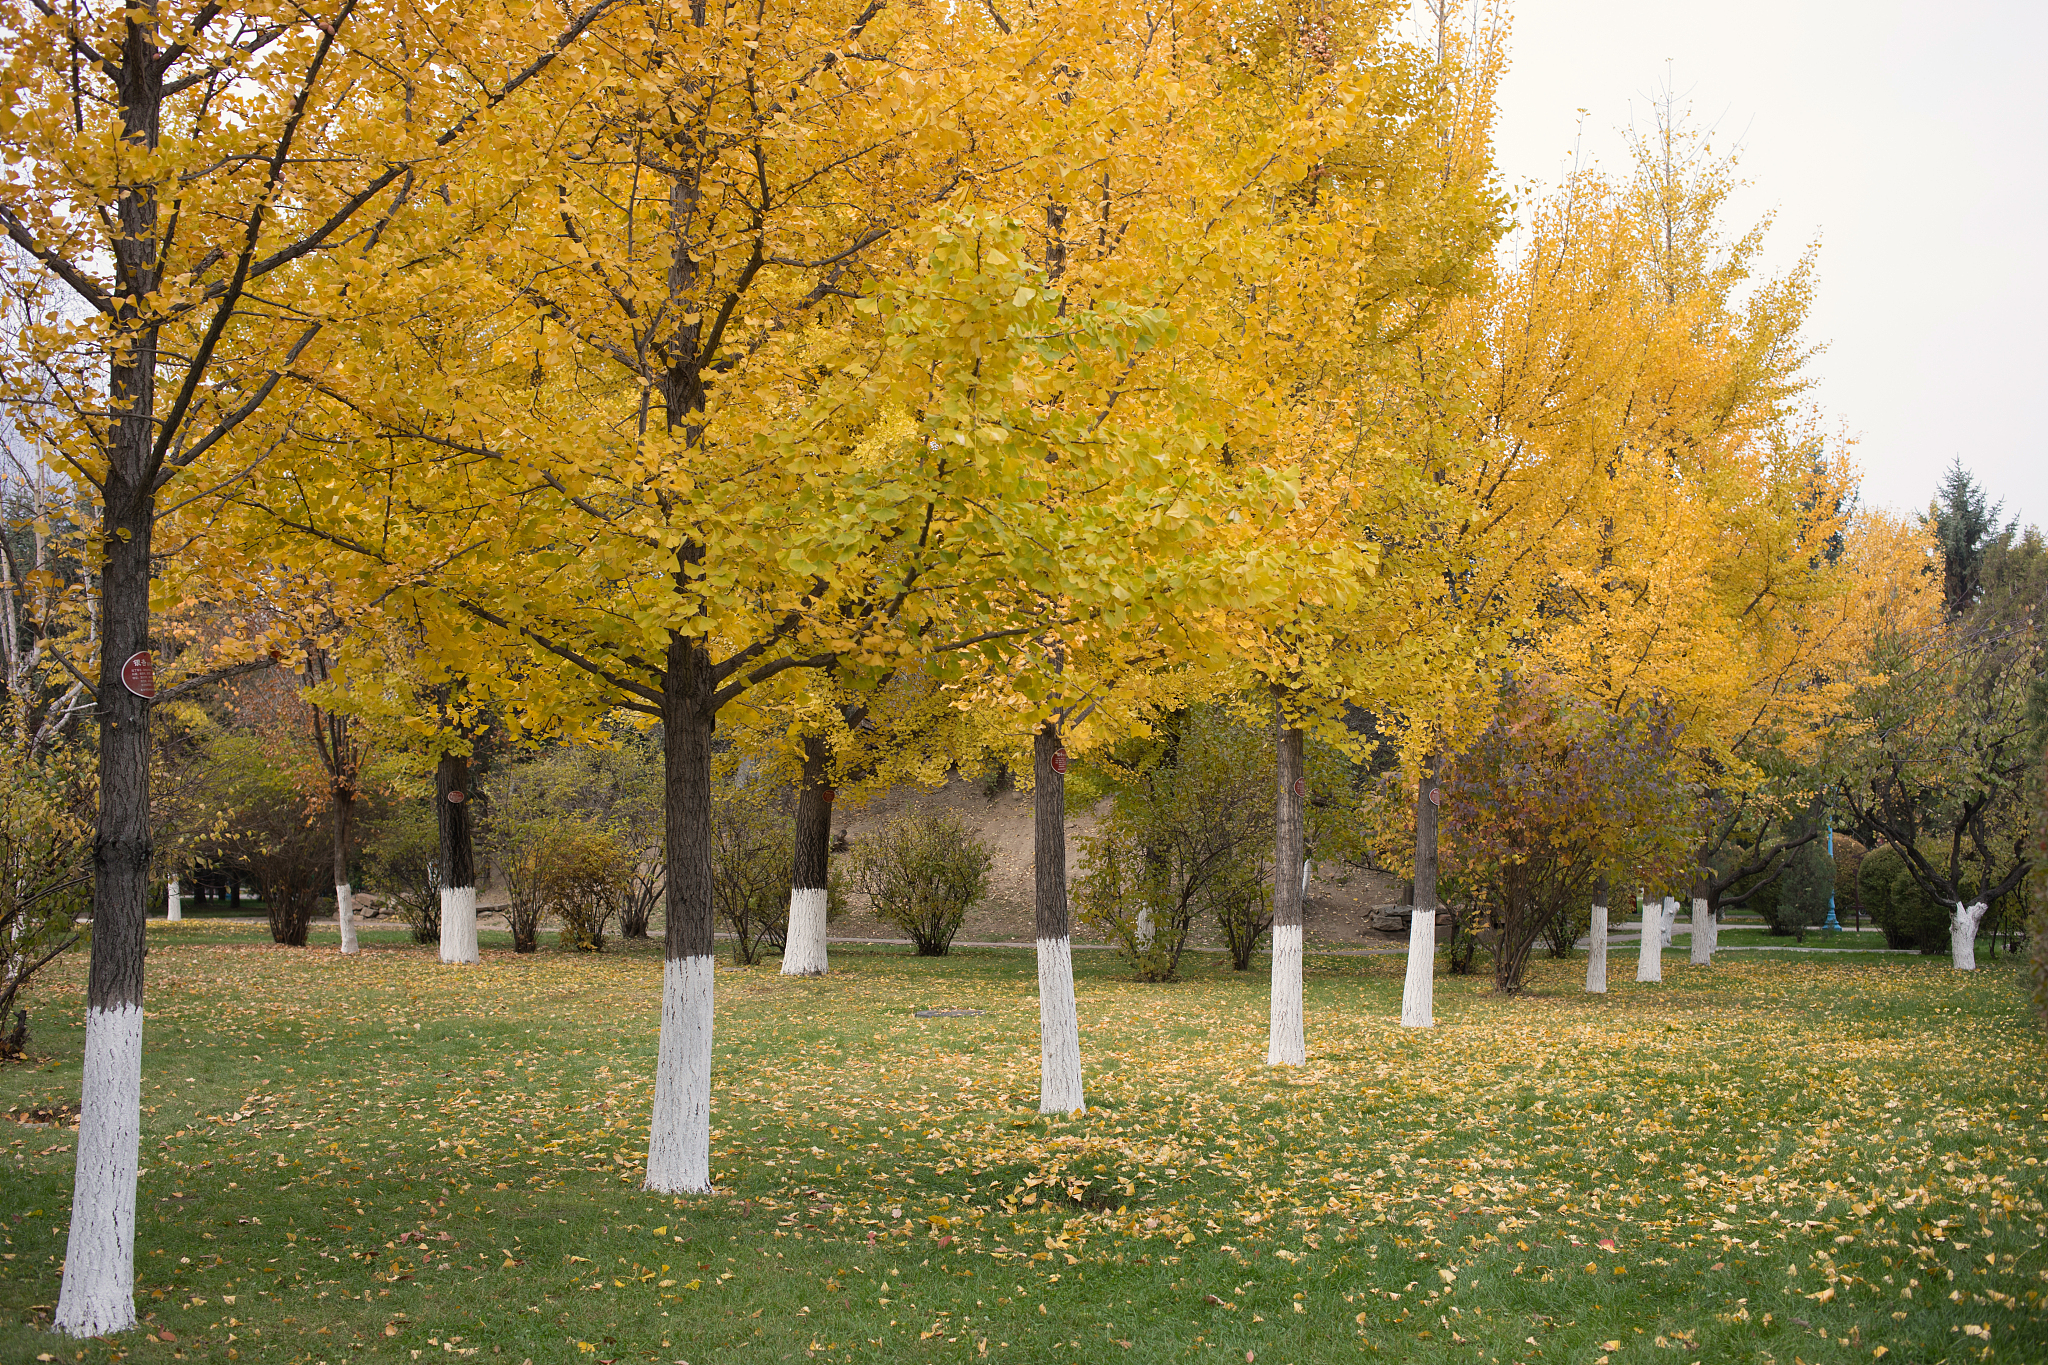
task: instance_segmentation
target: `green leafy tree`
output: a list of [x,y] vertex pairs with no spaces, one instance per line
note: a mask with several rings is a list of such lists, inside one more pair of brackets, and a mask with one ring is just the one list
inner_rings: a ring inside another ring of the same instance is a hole
[[1979,601],[1987,555],[1993,548],[2011,539],[2018,526],[2015,520],[2002,530],[1997,523],[2004,505],[1993,504],[1957,456],[1943,477],[1923,522],[1933,533],[1942,561],[1943,606],[1950,617],[1961,615]]

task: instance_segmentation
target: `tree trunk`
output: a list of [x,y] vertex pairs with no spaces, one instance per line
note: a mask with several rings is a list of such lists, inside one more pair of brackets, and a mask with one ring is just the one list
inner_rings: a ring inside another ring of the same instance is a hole
[[659,1194],[711,1193],[710,1128],[714,998],[711,760],[717,709],[713,663],[700,642],[674,635],[668,647],[663,685],[664,833],[666,858],[664,960],[661,1026],[645,1188]]
[[1596,883],[1591,911],[1589,953],[1585,989],[1592,993],[1607,993],[1607,950],[1609,879],[1604,873]]
[[1662,902],[1652,899],[1642,902],[1642,932],[1636,981],[1641,982],[1661,982]]
[[1706,886],[1703,878],[1696,888],[1691,903],[1691,941],[1689,947],[1689,964],[1701,966],[1711,965],[1715,942],[1715,928],[1706,896]]
[[[153,498],[147,483],[154,428],[154,339],[108,373],[114,422],[104,489],[101,643],[97,690],[99,806],[93,860],[93,926],[80,1113],[69,1235],[55,1326],[75,1337],[111,1335],[134,1325],[133,1256],[139,1145],[146,916],[150,851],[149,703],[122,683],[123,663],[149,647]],[[124,226],[141,232],[140,246],[155,251],[154,206],[147,224],[133,223],[135,207],[123,202]]]
[[357,936],[352,914],[352,895],[347,864],[347,856],[352,832],[354,795],[343,787],[336,786],[332,793],[331,810],[333,844],[332,855],[336,900],[336,914],[343,955],[352,955],[358,952]]
[[795,819],[792,884],[781,974],[800,976],[823,976],[828,970],[827,934],[830,832],[833,793],[830,784],[830,752],[823,734],[806,733],[803,738],[804,755]]
[[1660,949],[1669,949],[1673,947],[1677,910],[1677,898],[1667,896],[1663,898],[1660,919]]
[[178,921],[182,919],[182,903],[180,883],[175,875],[169,881],[167,897],[167,920]]
[[436,777],[439,841],[441,922],[440,959],[443,963],[473,964],[479,961],[476,915],[476,880],[473,849],[469,758],[463,755],[443,752],[437,766]]
[[1273,940],[1270,990],[1268,1066],[1298,1066],[1304,1064],[1302,867],[1304,840],[1303,817],[1303,731],[1288,725],[1276,706],[1275,716],[1277,786]]
[[1978,928],[1988,908],[1987,903],[1979,901],[1967,906],[1957,901],[1950,924],[1953,969],[1971,971],[1976,969],[1974,942]]
[[1440,802],[1437,755],[1424,756],[1416,809],[1416,844],[1413,903],[1401,1025],[1420,1028],[1433,1026],[1433,980],[1438,902],[1438,817]]
[[1048,721],[1034,735],[1034,836],[1035,927],[1041,1014],[1041,1113],[1073,1113],[1085,1109],[1071,949],[1071,939],[1066,877],[1064,755],[1058,726]]

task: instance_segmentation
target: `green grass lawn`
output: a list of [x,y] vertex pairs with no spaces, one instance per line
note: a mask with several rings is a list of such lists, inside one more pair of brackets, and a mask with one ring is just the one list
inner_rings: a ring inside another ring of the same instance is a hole
[[[137,1286],[148,1332],[80,1344],[44,1332],[58,1290],[74,1133],[15,1126],[0,1173],[0,1360],[277,1361],[1099,1362],[1103,1361],[1814,1362],[2048,1359],[2043,1311],[2048,1051],[2009,959],[1966,977],[1938,959],[1727,955],[1705,970],[1667,953],[1664,983],[1584,996],[1581,962],[1538,963],[1530,997],[1496,999],[1482,980],[1437,978],[1437,1029],[1399,1030],[1400,958],[1310,958],[1306,1068],[1265,1068],[1266,978],[1202,956],[1175,986],[1121,981],[1110,954],[1076,955],[1091,1111],[1069,1122],[1036,1115],[1036,982],[1029,952],[993,950],[923,961],[896,951],[838,951],[830,978],[786,981],[769,968],[720,970],[713,1198],[655,1198],[640,1191],[658,1017],[655,951],[515,957],[487,935],[482,966],[451,969],[394,931],[368,931],[362,957],[272,947],[259,926],[152,923]],[[76,959],[29,1002],[39,1062],[0,1069],[0,1092],[15,1109],[76,1101],[84,960]],[[981,1008],[980,1018],[915,1019],[923,1006]]]

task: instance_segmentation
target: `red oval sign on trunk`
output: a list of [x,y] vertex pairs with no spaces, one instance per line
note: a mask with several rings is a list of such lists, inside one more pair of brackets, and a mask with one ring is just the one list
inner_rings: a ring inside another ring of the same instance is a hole
[[1296,778],[1293,784],[1293,793],[1298,798],[1305,797],[1306,789],[1306,783],[1304,778]]
[[1429,800],[1434,805],[1440,806],[1442,803],[1441,788],[1432,788],[1429,793]]
[[466,800],[465,793],[459,790],[451,790],[447,795],[447,800],[451,803],[460,804]]
[[1055,750],[1049,761],[1051,768],[1056,774],[1065,775],[1068,770],[1068,758],[1064,749]]
[[123,685],[133,694],[144,699],[153,699],[157,692],[153,656],[149,651],[141,651],[130,656],[121,667],[120,676]]

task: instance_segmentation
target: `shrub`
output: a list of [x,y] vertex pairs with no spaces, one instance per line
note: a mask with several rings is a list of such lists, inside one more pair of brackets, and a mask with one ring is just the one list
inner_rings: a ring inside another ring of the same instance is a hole
[[1870,851],[1862,860],[1858,876],[1859,897],[1892,948],[1916,948],[1925,953],[1940,953],[1949,947],[1948,928],[1951,908],[1937,903],[1917,884],[1903,855],[1889,844]]
[[0,942],[6,945],[0,952],[0,1057],[20,1057],[27,1042],[26,1014],[13,1011],[18,993],[33,977],[65,951],[86,940],[89,929],[76,923],[88,908],[91,846],[90,791],[83,765],[33,758],[16,745],[0,745]]
[[439,853],[439,830],[430,803],[413,801],[395,806],[379,824],[366,846],[364,859],[372,887],[385,898],[418,943],[436,943],[440,940],[441,912],[436,866]]
[[972,836],[956,815],[926,811],[896,820],[879,834],[856,845],[852,855],[854,884],[867,895],[878,917],[908,934],[919,956],[945,955],[968,910],[986,894],[994,855],[987,845]]
[[601,952],[608,924],[629,891],[624,863],[628,853],[608,834],[575,817],[565,816],[502,825],[493,840],[494,852],[504,872],[510,896],[507,916],[517,953],[535,952],[541,921],[552,912],[561,923],[557,941],[566,949]]
[[1211,903],[1234,970],[1248,971],[1258,945],[1271,928],[1273,920],[1272,888],[1265,869],[1260,867],[1249,876],[1240,875],[1219,882],[1211,894]]
[[1760,906],[1774,936],[1796,935],[1803,942],[1807,930],[1824,922],[1836,876],[1832,858],[1828,856],[1823,836],[1792,850],[1785,856],[1783,869],[1769,899]]
[[323,887],[331,886],[332,847],[324,809],[312,809],[291,774],[279,765],[260,739],[246,735],[233,735],[218,740],[210,747],[213,763],[210,796],[216,815],[216,829],[207,841],[216,858],[247,870],[264,901],[274,942],[291,946],[305,946],[314,905]]
[[1853,915],[1868,915],[1868,910],[1862,905],[1859,882],[1860,865],[1868,851],[1863,844],[1849,836],[1837,833],[1834,837],[1834,888],[1838,920]]
[[1591,921],[1592,891],[1588,888],[1569,897],[1557,907],[1556,913],[1543,926],[1542,941],[1547,955],[1557,960],[1568,957],[1579,939],[1590,931]]
[[1213,914],[1241,971],[1271,923],[1270,859],[1273,841],[1273,760],[1269,737],[1211,707],[1195,707],[1162,719],[1155,752],[1136,754],[1131,766],[1108,765],[1117,781],[1112,812],[1098,833],[1081,841],[1081,871],[1074,888],[1078,921],[1114,944],[1142,982],[1173,980],[1195,923]]
[[630,868],[626,851],[610,833],[567,818],[556,826],[542,885],[543,904],[559,921],[557,940],[562,949],[583,952],[602,952],[607,930],[629,892]]
[[[665,889],[663,782],[659,748],[650,734],[620,725],[604,747],[563,744],[539,752],[507,767],[492,784],[493,808],[509,824],[538,829],[563,819],[605,832],[620,848],[625,884],[616,912],[619,937],[647,939],[650,921]],[[510,835],[501,843],[510,848]]]
[[744,965],[758,964],[765,946],[786,936],[794,852],[794,821],[756,785],[737,779],[721,788],[713,801],[713,908],[734,936],[734,961]]

